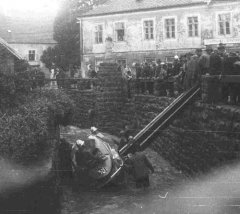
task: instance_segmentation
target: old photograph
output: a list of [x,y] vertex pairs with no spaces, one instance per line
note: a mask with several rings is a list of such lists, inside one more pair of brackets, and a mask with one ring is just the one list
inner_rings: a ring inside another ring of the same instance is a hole
[[240,214],[240,0],[0,0],[0,214]]

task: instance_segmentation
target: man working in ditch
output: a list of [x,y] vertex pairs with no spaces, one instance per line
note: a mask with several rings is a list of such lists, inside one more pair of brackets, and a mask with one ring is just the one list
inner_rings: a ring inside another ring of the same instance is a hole
[[134,178],[136,183],[136,187],[139,188],[143,187],[146,188],[150,186],[149,178],[149,174],[150,170],[153,174],[154,173],[154,169],[152,165],[146,156],[146,155],[141,152],[139,146],[137,146],[136,150],[137,151],[132,153],[134,154],[128,154],[128,158],[125,163],[128,170],[132,172]]

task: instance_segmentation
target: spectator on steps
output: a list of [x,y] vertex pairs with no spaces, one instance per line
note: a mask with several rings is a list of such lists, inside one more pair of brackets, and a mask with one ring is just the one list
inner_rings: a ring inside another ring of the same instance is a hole
[[126,67],[123,71],[123,76],[124,78],[127,82],[127,92],[128,98],[131,98],[131,81],[133,77],[132,75],[132,71],[131,71],[130,67],[126,66]]
[[97,77],[97,73],[96,72],[93,68],[91,64],[89,64],[88,67],[88,77],[91,78],[96,78]]

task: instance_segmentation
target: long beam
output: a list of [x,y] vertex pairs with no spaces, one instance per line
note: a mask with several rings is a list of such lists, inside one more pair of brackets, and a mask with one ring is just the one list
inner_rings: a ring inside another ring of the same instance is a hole
[[134,151],[136,148],[136,146],[140,146],[140,149],[143,150],[147,148],[151,143],[160,130],[163,130],[180,111],[200,92],[200,89],[198,85],[197,85],[190,89],[186,92],[182,94],[177,98],[165,109],[155,118],[143,129],[133,138],[133,140],[126,145],[119,151],[120,155],[125,155],[129,153]]

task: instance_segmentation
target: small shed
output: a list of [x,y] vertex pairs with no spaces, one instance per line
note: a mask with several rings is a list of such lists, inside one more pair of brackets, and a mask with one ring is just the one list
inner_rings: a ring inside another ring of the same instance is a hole
[[23,60],[23,58],[12,48],[10,46],[6,41],[1,38],[0,39],[0,72],[7,73],[12,73],[14,72],[14,68],[16,61],[21,60]]

